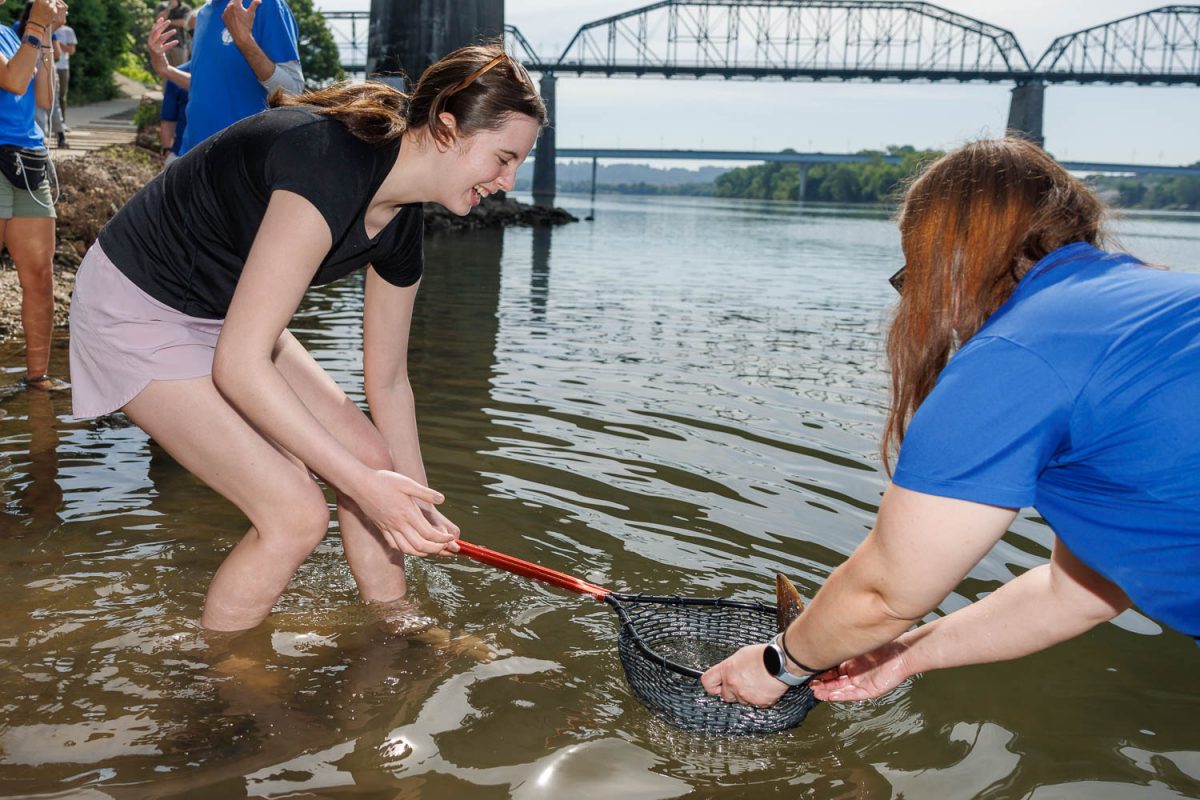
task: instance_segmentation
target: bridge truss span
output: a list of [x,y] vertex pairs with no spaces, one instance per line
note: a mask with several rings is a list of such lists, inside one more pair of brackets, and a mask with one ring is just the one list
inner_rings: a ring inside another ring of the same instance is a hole
[[581,26],[554,67],[557,73],[683,77],[717,75],[728,78],[916,80],[1012,81],[1029,74],[1029,62],[1012,32],[928,3],[887,0],[667,0]]
[[1173,5],[1159,8],[1059,37],[1053,41],[1034,68],[1040,80],[1051,83],[1130,83],[1146,85],[1200,85],[1200,6]]

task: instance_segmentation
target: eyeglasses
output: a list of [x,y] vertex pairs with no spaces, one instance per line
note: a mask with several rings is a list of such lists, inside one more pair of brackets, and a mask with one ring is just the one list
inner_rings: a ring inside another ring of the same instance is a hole
[[505,52],[501,52],[481,67],[473,72],[464,79],[448,93],[447,97],[452,96],[464,90],[479,78],[501,63],[507,61],[517,80],[532,91],[533,85],[532,80],[523,65],[513,59]]
[[892,275],[888,279],[889,284],[894,288],[897,293],[902,293],[905,277],[906,265],[904,265]]

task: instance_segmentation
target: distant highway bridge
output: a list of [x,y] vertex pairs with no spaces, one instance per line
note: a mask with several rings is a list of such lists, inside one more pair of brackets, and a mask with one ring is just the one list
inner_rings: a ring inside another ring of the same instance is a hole
[[[592,75],[638,77],[869,81],[989,82],[1014,84],[1007,126],[1041,143],[1045,85],[1052,84],[1124,84],[1166,86],[1200,86],[1200,5],[1166,6],[1058,37],[1033,64],[1010,31],[929,3],[900,0],[664,0],[582,25],[557,59],[537,54],[517,28],[505,25],[508,48],[533,72],[541,74],[540,87],[553,121],[557,75]],[[346,68],[371,73],[375,54],[366,52],[368,12],[326,13],[327,19],[351,26],[350,42],[343,33],[339,42]],[[544,157],[535,161],[534,194],[536,202],[553,202],[555,158]],[[547,155],[556,151],[554,126],[543,131],[538,148]]]

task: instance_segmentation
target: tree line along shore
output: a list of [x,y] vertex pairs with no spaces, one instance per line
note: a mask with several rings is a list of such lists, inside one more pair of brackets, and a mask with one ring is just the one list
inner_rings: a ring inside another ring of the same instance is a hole
[[[760,200],[882,204],[897,203],[909,180],[926,164],[942,155],[942,151],[917,149],[911,146],[891,146],[884,150],[863,150],[858,153],[868,157],[867,162],[812,165],[808,170],[801,198],[801,169],[794,163],[772,162],[730,169],[712,177],[711,172],[694,172],[695,180],[680,178],[680,169],[644,167],[635,171],[635,165],[614,165],[604,169],[597,181],[596,190],[608,193],[640,195],[704,196]],[[1148,209],[1182,211],[1200,211],[1200,177],[1159,175],[1131,176],[1088,175],[1084,179],[1108,204],[1125,209]],[[587,193],[593,188],[590,179],[577,177],[560,167],[565,178],[558,181],[559,191]],[[605,181],[604,171],[623,176],[625,180]],[[890,163],[884,158],[898,158],[900,163]],[[527,188],[527,184],[519,181],[518,188]]]

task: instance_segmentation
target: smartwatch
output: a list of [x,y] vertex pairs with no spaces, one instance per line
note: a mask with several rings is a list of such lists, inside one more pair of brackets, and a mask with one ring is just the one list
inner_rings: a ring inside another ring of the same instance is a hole
[[796,676],[787,670],[785,653],[779,641],[781,634],[777,634],[774,638],[767,643],[763,653],[763,664],[768,673],[790,687],[801,686],[807,684],[813,675]]
[[41,38],[33,34],[26,34],[22,41],[33,46],[34,47],[40,49],[43,45]]

